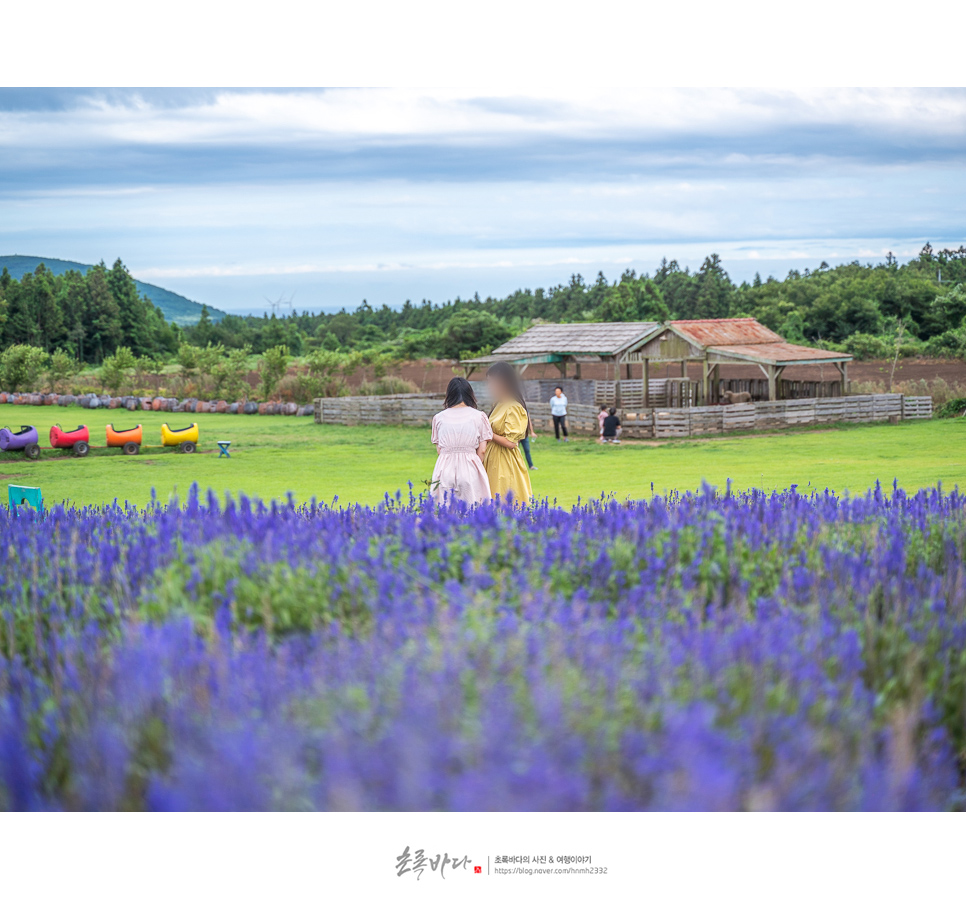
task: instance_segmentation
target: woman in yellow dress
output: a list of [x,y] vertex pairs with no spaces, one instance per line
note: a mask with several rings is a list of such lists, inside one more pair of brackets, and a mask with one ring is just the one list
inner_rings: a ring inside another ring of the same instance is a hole
[[529,417],[516,372],[510,364],[499,362],[492,365],[487,372],[487,383],[495,405],[489,417],[493,432],[492,440],[488,442],[483,460],[489,483],[491,498],[500,495],[504,502],[511,492],[514,502],[528,503],[533,495],[528,470],[518,446],[529,430]]

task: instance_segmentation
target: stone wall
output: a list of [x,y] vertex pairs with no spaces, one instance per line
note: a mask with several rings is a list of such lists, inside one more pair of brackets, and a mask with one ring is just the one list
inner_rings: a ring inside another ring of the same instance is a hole
[[246,414],[301,416],[313,415],[313,405],[269,401],[265,402],[187,399],[183,400],[165,397],[112,396],[105,394],[66,395],[33,393],[12,393],[0,392],[0,404],[36,406],[77,406],[87,409],[102,408],[168,412]]

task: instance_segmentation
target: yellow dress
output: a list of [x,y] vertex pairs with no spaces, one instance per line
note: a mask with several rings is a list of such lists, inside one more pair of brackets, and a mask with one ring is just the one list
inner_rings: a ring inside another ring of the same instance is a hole
[[[519,446],[511,449],[499,445],[492,441],[487,444],[483,462],[489,482],[491,498],[499,494],[504,499],[512,491],[514,501],[526,503],[530,501],[532,492],[528,471]],[[514,401],[498,403],[489,416],[493,432],[512,441],[519,443],[527,434],[528,420],[526,411],[522,405]]]

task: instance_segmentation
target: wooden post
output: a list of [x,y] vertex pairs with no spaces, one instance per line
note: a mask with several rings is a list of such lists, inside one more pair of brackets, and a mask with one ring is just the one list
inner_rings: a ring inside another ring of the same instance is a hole
[[687,362],[683,360],[680,363],[681,372],[680,376],[683,378],[688,376],[687,369]]
[[621,363],[619,358],[615,358],[615,408],[619,408],[622,406],[621,397],[621,388],[620,369]]
[[642,383],[643,387],[643,407],[647,410],[649,403],[648,393],[650,376],[649,373],[649,358],[643,358],[643,379]]
[[708,382],[709,382],[709,363],[707,353],[705,353],[702,364],[702,374],[701,378],[702,386],[702,394],[704,406],[710,405],[710,398]]
[[848,381],[847,362],[837,362],[836,365],[841,376],[842,392],[842,396],[848,396]]
[[625,376],[627,380],[632,380],[632,367],[630,363],[625,364]]
[[719,364],[715,363],[713,370],[713,392],[715,405],[720,401],[720,371]]
[[575,362],[575,373],[574,380],[581,380],[581,366],[579,362]]
[[776,401],[777,397],[776,391],[777,373],[776,374],[777,368],[773,366],[765,366],[764,368],[768,381],[768,401]]

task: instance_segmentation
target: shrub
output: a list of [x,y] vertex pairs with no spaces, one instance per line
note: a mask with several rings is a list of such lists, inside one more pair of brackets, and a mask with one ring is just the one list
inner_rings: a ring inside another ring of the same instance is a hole
[[863,333],[854,333],[845,339],[842,346],[846,352],[852,354],[858,360],[869,360],[893,357],[895,353],[895,344],[884,337]]
[[426,357],[436,357],[442,350],[441,337],[439,333],[433,330],[410,331],[403,332],[393,345],[393,355],[400,360],[411,360]]
[[246,379],[248,371],[248,364],[250,353],[249,346],[237,349],[233,349],[222,355],[212,364],[210,373],[212,378],[214,395],[219,398],[230,399],[246,399],[251,394],[251,387]]
[[925,343],[924,350],[926,354],[934,357],[961,358],[966,358],[966,329],[961,328],[948,330],[930,339]]
[[371,396],[393,395],[419,392],[419,388],[415,383],[393,375],[388,375],[376,381],[363,381],[357,389],[358,395]]
[[187,343],[182,343],[179,348],[177,359],[181,367],[183,375],[190,377],[198,370],[201,349]]
[[80,371],[80,363],[59,347],[50,357],[50,366],[47,372],[47,378],[50,389],[60,391],[67,389],[72,379]]
[[132,350],[125,346],[119,346],[116,350],[115,354],[104,359],[99,375],[100,382],[108,393],[115,394],[121,390],[126,378],[127,372],[137,366]]
[[305,401],[322,396],[330,397],[344,395],[348,392],[347,379],[364,361],[364,355],[358,351],[345,353],[321,348],[313,351],[307,357],[307,370],[299,374],[297,380],[300,391],[307,397]]
[[939,418],[949,418],[962,416],[966,411],[966,397],[962,397],[952,399],[943,404],[934,414]]
[[304,374],[286,374],[278,384],[277,392],[281,400],[297,403],[301,405],[309,402],[318,395],[317,391],[319,384],[316,379]]
[[446,357],[459,361],[463,357],[490,351],[507,341],[511,336],[511,330],[505,323],[488,312],[479,308],[458,310],[452,317],[446,327],[441,339],[442,350]]
[[284,375],[288,365],[290,353],[289,348],[285,345],[277,345],[265,351],[259,366],[259,370],[261,378],[261,393],[264,399],[269,399],[275,392],[278,385]]
[[910,338],[905,338],[902,342],[899,348],[899,358],[905,358],[920,357],[924,352],[924,343],[916,339]]
[[21,344],[9,346],[0,356],[0,382],[5,389],[15,391],[32,389],[37,383],[48,357],[47,353],[42,349],[32,346]]

